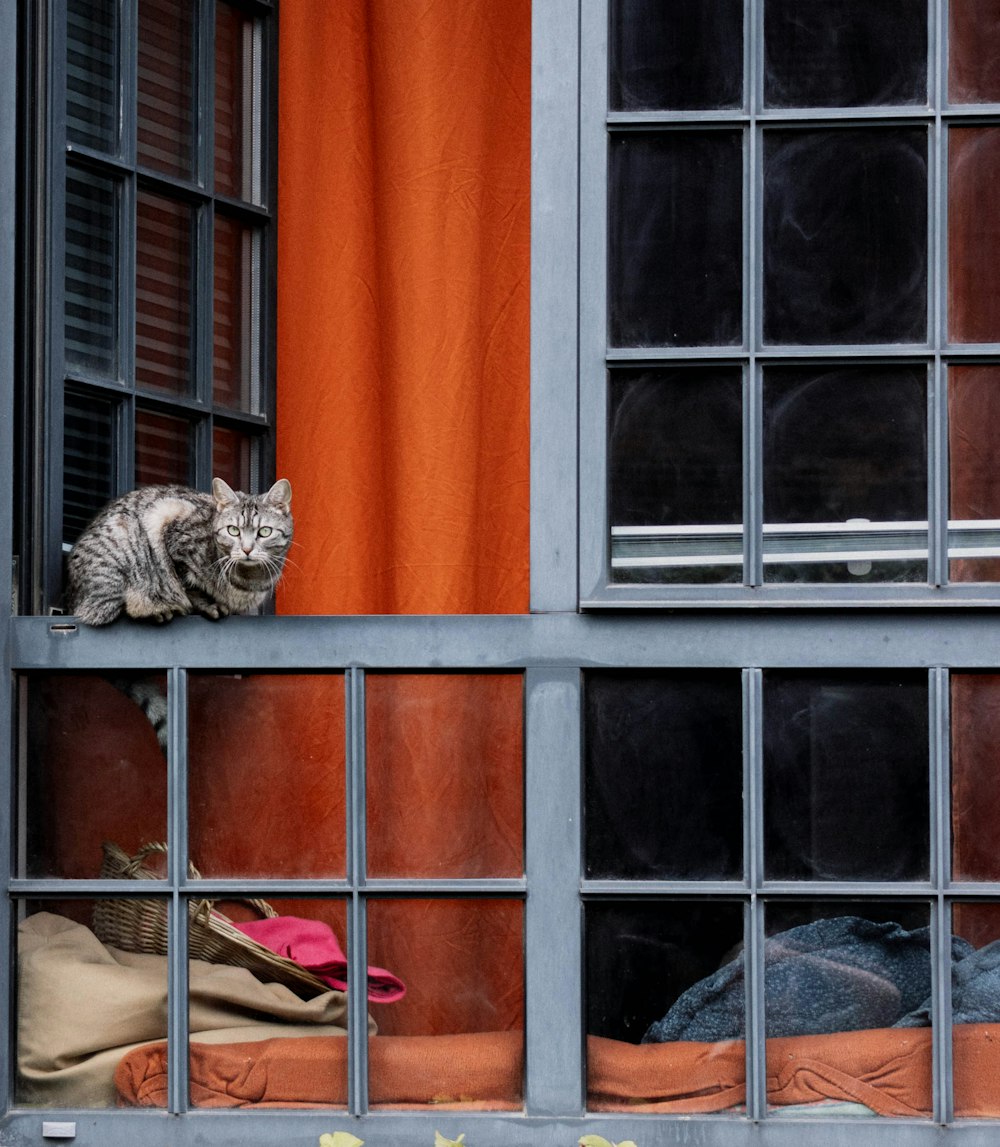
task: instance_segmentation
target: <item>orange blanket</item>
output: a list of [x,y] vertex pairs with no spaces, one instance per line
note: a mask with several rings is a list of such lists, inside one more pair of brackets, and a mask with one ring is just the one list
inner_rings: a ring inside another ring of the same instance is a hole
[[[769,1040],[767,1048],[767,1094],[770,1105],[783,1106],[830,1100],[858,1102],[885,1116],[928,1116],[931,1112],[931,1029],[883,1029]],[[456,1035],[370,1038],[369,1047],[369,1092],[372,1107],[437,1106],[517,1111],[522,1106],[523,1040],[521,1032]],[[703,1114],[738,1106],[745,1101],[743,1042],[633,1045],[591,1036],[587,1041],[589,1110]],[[346,1102],[346,1040],[330,1037],[305,1037],[226,1045],[191,1045],[191,1099],[198,1107],[294,1107],[343,1106]],[[969,1118],[1000,1117],[1000,1025],[972,1024],[954,1028],[956,1115]],[[156,1043],[131,1051],[119,1063],[115,1080],[122,1105],[163,1106],[166,1101],[166,1043]]]

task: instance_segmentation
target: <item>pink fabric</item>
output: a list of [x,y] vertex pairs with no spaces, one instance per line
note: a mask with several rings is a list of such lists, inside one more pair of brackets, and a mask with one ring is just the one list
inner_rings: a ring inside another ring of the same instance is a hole
[[[334,989],[346,990],[347,961],[336,936],[326,923],[319,921],[290,916],[279,916],[274,918],[244,922],[234,922],[234,926],[253,940],[274,952],[293,961],[312,972]],[[368,1000],[377,1003],[393,1003],[403,998],[407,989],[400,979],[386,969],[368,966]]]

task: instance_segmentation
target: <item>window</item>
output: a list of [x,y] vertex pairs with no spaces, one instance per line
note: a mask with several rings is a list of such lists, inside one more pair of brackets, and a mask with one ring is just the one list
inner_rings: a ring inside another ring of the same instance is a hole
[[[10,176],[0,162],[0,304],[26,287],[17,328],[0,305],[0,382],[14,375],[14,337],[32,372],[19,409],[25,506],[21,599],[3,648],[13,687],[0,698],[10,816],[1,820],[0,1017],[10,1069],[0,1075],[0,1141],[313,1143],[340,1130],[368,1143],[571,1144],[592,1133],[616,1142],[817,1143],[996,1137],[999,1017],[992,948],[1000,938],[995,749],[1000,708],[992,413],[1000,349],[992,318],[993,235],[982,211],[1000,99],[992,22],[966,0],[794,5],[781,0],[537,2],[533,38],[532,612],[515,616],[281,616],[95,632],[56,616],[61,552],[96,503],[139,480],[265,482],[271,469],[275,6],[255,1],[52,3],[29,17],[0,6],[0,65],[20,51],[21,137],[0,99],[0,159],[37,133],[51,228],[35,217],[15,272]],[[308,967],[263,945],[269,911],[319,927],[324,947]],[[28,118],[31,61],[47,63],[48,118]],[[14,454],[11,384],[0,424],[0,457]],[[136,699],[166,705],[162,744]],[[141,974],[133,1008],[115,977]],[[908,610],[941,599],[981,608]]]
[[44,490],[26,527],[23,595],[34,612],[59,608],[62,554],[108,497],[142,484],[175,483],[204,487],[217,474],[238,489],[258,488],[270,477],[273,355],[272,340],[273,184],[270,177],[275,22],[269,5],[220,1],[214,4],[69,0],[52,8],[53,64],[44,100],[56,126],[46,133],[52,231],[38,223],[36,250],[48,266],[46,324],[35,349],[38,384],[34,490]]
[[581,401],[583,444],[580,596],[587,606],[693,602],[760,603],[994,600],[993,582],[997,521],[990,516],[993,452],[983,449],[997,332],[988,315],[996,291],[981,211],[995,129],[973,6],[915,2],[800,4],[768,0],[748,6],[724,0],[689,7],[617,0],[584,16],[584,57],[600,59],[607,41],[609,83],[598,68],[585,69],[581,129],[584,245]]

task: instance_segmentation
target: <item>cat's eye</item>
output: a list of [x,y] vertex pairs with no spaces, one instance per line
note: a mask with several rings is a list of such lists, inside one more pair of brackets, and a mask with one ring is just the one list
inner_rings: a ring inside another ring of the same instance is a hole
[[240,535],[240,531],[238,527],[234,525],[229,525],[227,528],[227,532],[232,536],[237,537]]
[[260,527],[257,532],[259,537],[267,537],[271,535],[274,530],[270,527]]

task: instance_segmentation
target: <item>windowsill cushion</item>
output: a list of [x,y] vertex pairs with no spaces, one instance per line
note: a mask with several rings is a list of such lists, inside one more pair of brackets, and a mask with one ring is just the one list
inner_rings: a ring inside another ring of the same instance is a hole
[[[930,1029],[878,1029],[865,1031],[772,1039],[767,1046],[767,1099],[776,1109],[839,1101],[860,1104],[881,1116],[929,1117],[932,1105]],[[500,1110],[520,1110],[524,1037],[517,1031],[435,1036],[376,1036],[369,1040],[370,1098],[372,1108],[440,1107]],[[745,1051],[743,1041],[635,1045],[592,1036],[587,1041],[590,1110],[674,1114],[708,1113],[738,1108],[745,1102]],[[319,1036],[258,1042],[191,1046],[192,1101],[199,1107],[293,1107],[344,1106],[347,1041]],[[957,1116],[979,1118],[1000,1117],[1000,1099],[994,1083],[1000,1071],[1000,1024],[965,1024],[954,1029]],[[128,1052],[119,1065],[114,1078],[121,1105],[162,1106],[166,1099],[166,1043],[158,1043]]]

